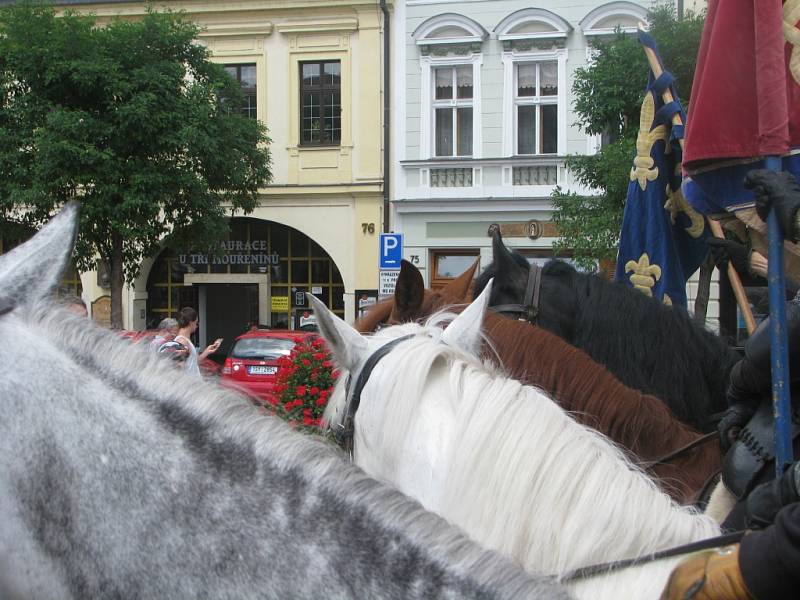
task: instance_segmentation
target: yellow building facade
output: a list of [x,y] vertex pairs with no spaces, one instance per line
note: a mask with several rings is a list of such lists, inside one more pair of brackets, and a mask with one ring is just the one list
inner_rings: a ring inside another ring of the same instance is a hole
[[[260,192],[260,206],[246,217],[240,214],[231,221],[231,234],[222,258],[162,253],[143,262],[138,278],[126,291],[124,316],[126,329],[143,329],[186,305],[198,307],[200,318],[199,343],[240,332],[250,323],[296,328],[308,322],[308,307],[302,292],[311,292],[323,298],[329,307],[349,321],[355,317],[356,296],[377,288],[378,236],[383,224],[383,15],[378,1],[274,0],[242,0],[234,3],[211,1],[169,2],[155,7],[182,11],[202,28],[199,39],[211,52],[212,60],[222,64],[240,81],[249,100],[248,115],[261,119],[270,130],[273,182]],[[70,9],[96,14],[100,22],[112,17],[137,18],[146,12],[146,3],[124,2],[69,4]],[[83,297],[101,315],[108,291],[98,273],[83,273]]]

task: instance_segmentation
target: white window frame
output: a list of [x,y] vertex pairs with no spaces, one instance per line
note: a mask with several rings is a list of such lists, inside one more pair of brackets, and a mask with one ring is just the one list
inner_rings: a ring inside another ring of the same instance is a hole
[[[481,84],[481,70],[483,55],[478,52],[468,56],[437,57],[425,56],[420,57],[421,67],[421,76],[420,129],[421,145],[420,152],[423,159],[435,159],[435,108],[446,106],[442,104],[438,106],[434,100],[435,87],[434,76],[434,69],[441,67],[453,67],[471,65],[473,81],[473,96],[471,104],[473,110],[472,155],[464,158],[482,158],[482,151]],[[454,155],[453,158],[460,158]],[[452,102],[457,102],[456,98]]]
[[458,109],[469,108],[473,111],[473,121],[472,128],[474,132],[474,105],[475,87],[473,82],[471,98],[458,99],[457,70],[459,66],[470,66],[468,65],[455,65],[453,66],[437,66],[432,69],[434,80],[432,87],[432,91],[435,97],[436,85],[436,76],[435,74],[437,70],[450,70],[451,74],[451,81],[453,93],[453,97],[449,99],[436,99],[434,96],[431,100],[432,104],[433,123],[432,127],[433,137],[432,152],[436,153],[436,111],[439,109],[452,109],[451,122],[453,137],[452,141],[451,154],[439,156],[436,158],[471,158],[474,153],[474,146],[472,146],[472,152],[467,155],[458,154],[458,141],[460,137],[460,132],[458,126]]
[[[517,152],[517,106],[524,104],[557,104],[557,149],[556,156],[562,156],[566,154],[567,114],[567,79],[566,75],[567,57],[567,49],[555,49],[557,50],[521,52],[511,51],[503,53],[502,60],[504,67],[503,122],[503,152],[506,157],[520,156]],[[526,64],[557,61],[558,93],[555,97],[537,97],[517,99],[517,65]],[[539,125],[541,111],[537,111],[537,132],[540,132]],[[539,153],[532,155],[521,156],[554,156],[553,154],[543,154]],[[541,102],[541,98],[546,98],[546,102]],[[555,102],[549,99],[555,98]]]

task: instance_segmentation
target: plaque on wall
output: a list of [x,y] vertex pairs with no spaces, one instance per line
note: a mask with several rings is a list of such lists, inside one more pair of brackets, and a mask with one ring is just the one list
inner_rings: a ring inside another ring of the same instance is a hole
[[111,326],[111,298],[108,294],[100,297],[91,303],[92,312],[92,320],[102,326],[110,328]]

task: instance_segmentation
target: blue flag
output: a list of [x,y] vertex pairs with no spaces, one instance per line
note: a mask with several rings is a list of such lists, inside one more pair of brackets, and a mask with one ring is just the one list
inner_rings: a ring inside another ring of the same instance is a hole
[[[705,241],[708,233],[704,217],[693,209],[684,197],[681,188],[681,163],[682,155],[680,141],[683,137],[683,127],[671,125],[673,115],[678,112],[685,123],[685,115],[672,85],[673,76],[665,71],[657,80],[651,72],[640,115],[640,126],[624,212],[615,278],[667,304],[687,308],[686,282],[702,263],[708,251]],[[654,40],[647,33],[640,33],[640,41],[657,52]],[[666,105],[661,95],[668,87],[676,100]]]

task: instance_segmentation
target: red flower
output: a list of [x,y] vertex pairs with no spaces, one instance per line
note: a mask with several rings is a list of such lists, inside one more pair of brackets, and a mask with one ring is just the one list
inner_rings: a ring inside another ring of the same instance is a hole
[[311,365],[311,361],[307,359],[303,358],[301,362],[302,362],[303,366],[309,366]]
[[316,405],[322,407],[324,407],[327,403],[327,396],[323,395],[321,395],[316,401]]
[[287,411],[291,411],[291,410],[293,407],[293,402],[289,401],[291,402],[286,402],[284,405],[284,409]]
[[301,397],[305,396],[306,392],[306,386],[302,385],[296,387],[295,392],[296,397]]
[[310,408],[307,408],[303,409],[303,416],[306,417],[311,417],[312,415],[312,409]]
[[311,387],[310,391],[311,395],[315,395],[319,394],[320,391],[318,387]]
[[313,420],[312,417],[308,416],[304,416],[303,419],[303,425],[307,426],[311,426],[314,422],[314,418]]
[[332,362],[330,360],[326,360],[322,363],[322,367],[327,368],[332,368],[333,366]]

